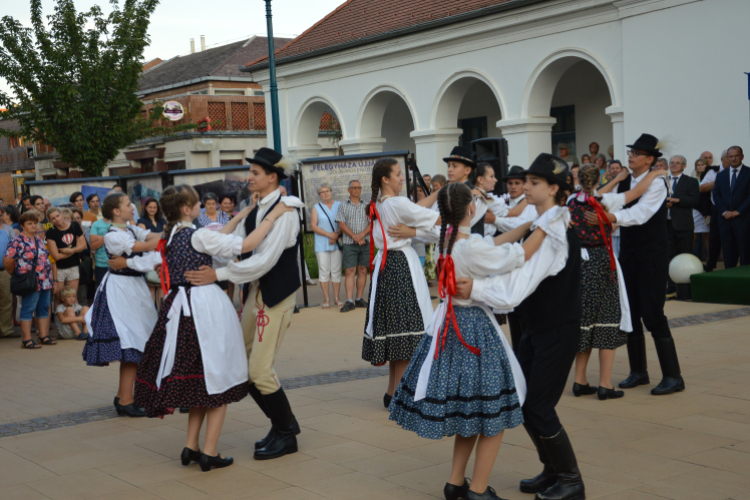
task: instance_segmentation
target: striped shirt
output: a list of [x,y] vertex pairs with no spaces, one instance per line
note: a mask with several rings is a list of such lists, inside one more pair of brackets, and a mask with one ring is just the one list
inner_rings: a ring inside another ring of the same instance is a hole
[[[339,206],[335,219],[338,222],[344,222],[354,234],[358,234],[364,231],[370,223],[367,210],[368,204],[362,200],[356,205],[348,199]],[[343,233],[343,243],[349,245],[355,244],[354,240],[345,233]],[[369,235],[367,235],[364,240],[369,242]]]

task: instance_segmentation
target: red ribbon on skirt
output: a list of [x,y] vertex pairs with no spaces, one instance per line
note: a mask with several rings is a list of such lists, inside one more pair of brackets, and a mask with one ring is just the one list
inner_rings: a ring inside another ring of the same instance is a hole
[[438,332],[438,344],[435,353],[435,359],[437,359],[440,351],[445,349],[445,346],[449,325],[452,324],[459,341],[471,352],[476,355],[480,355],[482,351],[478,348],[467,344],[463,338],[458,327],[452,302],[452,297],[456,292],[456,280],[455,275],[454,262],[451,256],[439,256],[437,265],[439,273],[439,294],[441,299],[447,299],[447,306],[445,323],[442,330],[442,334]]
[[167,239],[161,239],[158,244],[156,250],[161,254],[162,258],[162,264],[160,274],[160,278],[161,286],[163,293],[165,297],[168,295],[170,287],[170,281],[167,262],[166,253]]
[[[387,254],[387,241],[382,222],[377,211],[375,203],[370,203],[370,218],[373,222],[373,227],[376,219],[380,222],[381,230],[383,241],[384,248],[383,249],[383,254],[380,271],[384,270]],[[373,263],[375,255],[374,238],[372,234],[370,240],[370,259],[369,264],[370,272],[372,275],[373,269]]]
[[611,237],[606,234],[605,225],[611,229],[611,223],[605,214],[605,210],[594,196],[588,196],[588,203],[594,210],[597,215],[600,233],[610,256],[610,265],[613,272],[612,278],[614,279],[614,273],[616,270],[616,263],[612,245]]

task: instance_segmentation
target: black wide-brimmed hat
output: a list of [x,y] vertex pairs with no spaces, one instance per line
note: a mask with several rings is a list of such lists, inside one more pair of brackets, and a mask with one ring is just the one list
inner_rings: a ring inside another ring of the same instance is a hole
[[631,148],[636,150],[643,151],[657,158],[663,156],[662,152],[659,149],[659,142],[657,138],[652,135],[643,133],[632,145],[627,145],[628,148]]
[[519,179],[524,180],[525,176],[524,169],[519,166],[512,166],[509,170],[507,174],[502,180],[505,181],[512,179]]
[[283,155],[272,149],[265,147],[263,147],[258,150],[253,158],[244,158],[250,163],[259,165],[277,174],[279,180],[288,178],[284,166],[278,164],[282,163]]
[[473,153],[466,148],[460,146],[456,146],[451,150],[450,156],[443,158],[443,161],[448,162],[458,162],[463,163],[468,166],[472,168],[476,168],[476,163],[473,158]]
[[557,184],[562,188],[569,191],[573,191],[575,189],[567,182],[570,171],[566,161],[554,155],[546,153],[540,153],[527,170],[523,171],[524,175],[532,175],[544,178],[549,182]]

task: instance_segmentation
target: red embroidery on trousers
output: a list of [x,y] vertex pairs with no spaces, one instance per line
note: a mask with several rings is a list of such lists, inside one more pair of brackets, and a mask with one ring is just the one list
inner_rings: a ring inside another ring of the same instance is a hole
[[263,341],[263,336],[265,327],[269,324],[270,320],[269,316],[264,312],[265,307],[264,303],[261,308],[258,312],[256,318],[256,325],[258,333],[258,341],[261,342]]

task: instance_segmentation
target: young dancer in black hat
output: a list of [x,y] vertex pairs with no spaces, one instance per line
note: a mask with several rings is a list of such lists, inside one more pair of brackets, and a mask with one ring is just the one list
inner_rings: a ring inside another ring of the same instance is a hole
[[[447,164],[447,170],[448,178],[449,182],[464,183],[472,190],[476,189],[472,180],[476,174],[477,164],[473,158],[473,153],[465,147],[457,146],[452,149],[451,154],[443,159]],[[485,216],[488,208],[486,198],[475,196],[476,205],[476,211],[471,226],[471,234],[477,234],[484,235]]]
[[[567,182],[568,167],[564,159],[541,153],[526,172],[525,194],[529,205],[535,206],[539,216],[531,228],[542,227],[546,236],[540,249],[524,267],[511,273],[478,280],[459,279],[457,296],[485,303],[496,309],[514,310],[521,314],[525,328],[517,353],[527,385],[527,396],[523,407],[524,425],[536,447],[545,470],[535,478],[521,481],[520,491],[536,494],[536,500],[583,500],[585,496],[584,486],[572,446],[554,409],[562,394],[575,355],[580,335],[581,297],[580,287],[581,249],[579,240],[573,229],[568,229],[570,217],[567,207],[563,206],[567,197],[564,191],[573,189]],[[525,288],[532,286],[533,293],[524,295]]]
[[[621,226],[620,261],[628,294],[633,326],[633,331],[628,335],[627,346],[630,365],[630,375],[619,384],[619,388],[627,389],[650,383],[647,367],[644,333],[641,320],[652,334],[663,374],[662,381],[650,392],[654,395],[665,395],[685,389],[675,345],[664,311],[665,291],[669,265],[668,256],[667,212],[666,199],[669,193],[665,181],[654,181],[641,197],[627,204],[624,209],[607,215],[609,221]],[[643,133],[633,145],[629,145],[629,168],[634,173],[616,187],[618,192],[628,191],[644,179],[658,158],[662,156],[657,137]],[[596,223],[595,213],[588,216],[591,223]]]

